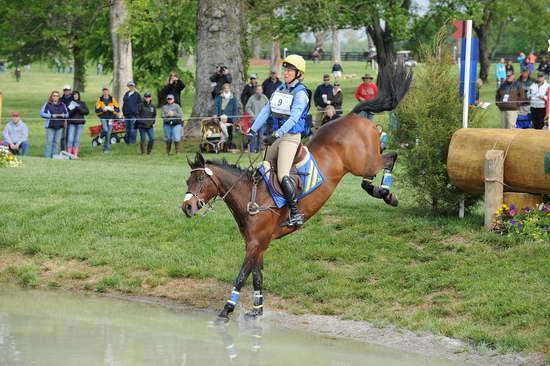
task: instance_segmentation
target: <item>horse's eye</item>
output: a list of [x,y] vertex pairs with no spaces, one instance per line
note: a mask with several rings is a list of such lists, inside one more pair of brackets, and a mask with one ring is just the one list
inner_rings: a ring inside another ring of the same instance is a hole
[[198,176],[197,179],[200,183],[201,182],[204,180],[204,177],[202,176]]

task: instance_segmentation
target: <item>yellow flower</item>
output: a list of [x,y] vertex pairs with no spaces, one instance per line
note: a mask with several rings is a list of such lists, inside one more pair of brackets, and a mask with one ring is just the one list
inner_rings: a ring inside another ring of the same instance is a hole
[[10,161],[14,159],[13,155],[8,155],[7,158],[8,161]]

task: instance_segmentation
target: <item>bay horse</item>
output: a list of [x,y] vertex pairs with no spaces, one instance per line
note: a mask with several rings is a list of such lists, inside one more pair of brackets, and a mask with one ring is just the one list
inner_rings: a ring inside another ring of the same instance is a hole
[[[317,131],[308,145],[308,149],[315,158],[325,180],[321,186],[298,202],[307,221],[325,204],[342,178],[349,173],[364,178],[361,185],[373,197],[380,198],[390,205],[397,205],[397,198],[389,191],[389,187],[382,188],[374,185],[372,180],[379,170],[384,169],[383,181],[390,175],[397,157],[396,153],[381,155],[378,130],[372,122],[358,114],[364,111],[377,113],[394,109],[409,89],[413,74],[400,62],[390,62],[382,71],[378,79],[380,94],[375,98],[359,103],[350,113],[323,126]],[[218,316],[220,321],[229,321],[229,314],[233,312],[242,288],[251,272],[253,276],[254,300],[253,309],[245,315],[255,317],[263,314],[262,275],[264,255],[272,240],[281,238],[295,231],[296,227],[279,226],[288,216],[288,209],[285,205],[282,209],[272,208],[251,216],[248,211],[248,205],[255,182],[254,171],[242,169],[225,161],[206,161],[201,154],[197,153],[194,161],[187,160],[192,170],[187,182],[188,189],[181,207],[186,216],[192,217],[212,199],[221,198],[226,204],[234,217],[245,243],[246,254],[229,299]],[[265,183],[262,179],[257,186],[256,203],[265,206],[272,206],[273,202]]]
[[319,63],[324,54],[324,50],[320,47],[318,47],[311,53],[310,57],[313,62],[314,63]]

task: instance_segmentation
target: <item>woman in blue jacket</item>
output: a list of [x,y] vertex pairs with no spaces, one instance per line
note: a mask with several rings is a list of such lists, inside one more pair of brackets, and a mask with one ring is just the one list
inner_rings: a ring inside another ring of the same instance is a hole
[[50,95],[49,100],[43,106],[40,112],[41,117],[45,119],[44,125],[46,129],[46,136],[47,138],[45,150],[45,158],[51,158],[58,153],[58,148],[65,124],[65,120],[69,115],[67,108],[60,100],[60,95],[58,91],[53,91]]

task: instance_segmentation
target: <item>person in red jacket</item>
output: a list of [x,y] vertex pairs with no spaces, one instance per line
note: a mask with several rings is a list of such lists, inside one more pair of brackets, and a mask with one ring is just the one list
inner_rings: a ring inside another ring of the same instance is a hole
[[[355,93],[355,97],[359,102],[363,102],[378,96],[379,92],[377,85],[373,81],[373,77],[367,73],[366,75],[362,77],[363,83],[358,86]],[[362,112],[359,114],[373,121],[374,114],[370,112]]]

